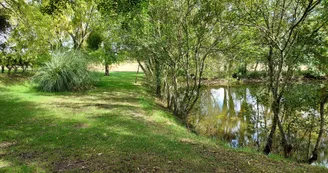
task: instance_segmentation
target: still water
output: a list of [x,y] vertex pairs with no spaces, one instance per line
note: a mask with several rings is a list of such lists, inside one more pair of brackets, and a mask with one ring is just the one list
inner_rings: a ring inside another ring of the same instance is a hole
[[[266,94],[259,94],[264,92],[264,88],[260,86],[240,86],[238,87],[219,87],[207,88],[203,90],[200,96],[198,104],[195,110],[188,118],[188,122],[194,127],[196,132],[202,135],[213,137],[226,141],[233,147],[251,147],[257,149],[258,151],[262,151],[271,125],[272,115],[269,102]],[[298,160],[307,160],[314,147],[315,141],[317,136],[315,128],[311,127],[312,131],[310,134],[309,130],[300,130],[306,125],[302,124],[308,122],[311,113],[313,115],[313,119],[318,118],[318,113],[317,108],[312,108],[307,105],[306,108],[298,108],[293,111],[298,115],[295,121],[289,121],[286,117],[286,123],[288,126],[287,133],[291,136],[292,143],[295,147],[295,151],[293,151],[293,157]],[[328,142],[327,133],[325,133],[323,142],[321,146],[319,158],[315,164],[328,167]],[[274,152],[279,153],[282,149],[278,147],[281,139],[277,137]],[[277,129],[277,134],[279,134]]]

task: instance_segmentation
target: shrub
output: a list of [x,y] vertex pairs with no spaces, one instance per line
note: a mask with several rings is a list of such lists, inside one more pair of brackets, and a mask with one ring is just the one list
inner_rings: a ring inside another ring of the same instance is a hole
[[60,52],[53,54],[50,61],[45,63],[39,70],[33,78],[33,82],[37,84],[41,90],[48,92],[73,91],[79,90],[86,89],[92,86],[95,81],[95,79],[91,72],[87,70],[87,61],[85,57],[82,53],[64,52]]
[[248,79],[261,79],[266,77],[266,72],[264,71],[249,71],[246,76]]

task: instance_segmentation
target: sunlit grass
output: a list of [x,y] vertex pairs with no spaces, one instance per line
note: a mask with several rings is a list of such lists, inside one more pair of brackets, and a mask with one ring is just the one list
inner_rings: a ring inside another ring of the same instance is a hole
[[[62,171],[77,172],[194,172],[210,172],[235,170],[237,169],[246,172],[262,171],[262,165],[270,163],[266,172],[275,172],[282,169],[286,172],[305,171],[309,169],[313,172],[322,172],[323,168],[317,168],[293,163],[283,166],[279,165],[279,161],[272,161],[265,156],[243,151],[237,151],[218,145],[216,141],[209,138],[198,136],[187,129],[182,122],[165,109],[155,103],[155,100],[142,85],[134,83],[135,73],[122,73],[113,73],[108,77],[103,76],[94,89],[79,92],[47,93],[36,90],[24,77],[11,81],[2,75],[0,81],[0,172],[58,172]],[[258,160],[249,166],[247,159]],[[143,80],[141,74],[138,80]]]
[[0,159],[0,170],[2,168],[9,167],[10,166],[10,162],[6,161]]

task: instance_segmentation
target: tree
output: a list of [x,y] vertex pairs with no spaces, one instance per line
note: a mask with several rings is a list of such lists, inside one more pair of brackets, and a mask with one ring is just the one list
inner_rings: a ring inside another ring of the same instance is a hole
[[236,7],[238,10],[239,15],[243,17],[245,25],[256,28],[260,34],[262,38],[261,40],[263,45],[267,46],[268,56],[267,54],[266,63],[268,70],[268,81],[267,81],[272,97],[272,108],[274,116],[273,117],[271,129],[267,139],[267,143],[264,149],[264,154],[269,154],[271,151],[273,141],[273,137],[276,130],[276,126],[278,126],[282,139],[282,145],[284,149],[284,153],[285,157],[289,157],[292,147],[289,143],[279,116],[281,104],[281,100],[286,87],[290,84],[291,78],[295,69],[299,63],[300,57],[293,54],[297,45],[301,28],[304,24],[314,13],[311,12],[320,4],[320,0],[315,1],[309,0],[302,2],[294,0],[285,0],[281,1],[277,0],[272,1],[270,0],[262,0],[260,1],[239,1]]
[[312,152],[312,156],[311,156],[308,161],[310,165],[318,159],[319,146],[320,147],[322,140],[325,128],[325,109],[324,111],[325,105],[328,101],[328,90],[327,86],[323,86],[319,92],[319,100],[320,98],[319,104],[320,124],[319,132],[318,133],[318,137],[316,141],[315,146]]
[[180,2],[172,1],[149,1],[149,2],[135,20],[121,27],[126,27],[125,40],[129,50],[136,57],[147,77],[154,85],[154,91],[167,105],[175,114],[183,118],[189,113],[198,99],[202,81],[206,60],[215,53],[222,52],[228,48],[231,44],[229,37],[235,28],[231,23],[227,22],[229,11],[225,3],[202,1],[185,0]]
[[73,45],[74,49],[80,49],[85,40],[87,39],[90,34],[92,30],[92,27],[95,27],[97,12],[96,5],[94,1],[89,1],[79,0],[81,1],[76,1],[69,11],[69,15],[72,17],[72,21],[70,21],[70,24],[67,32],[70,36],[73,42]]
[[10,17],[10,23],[11,27],[9,31],[7,32],[6,37],[5,46],[6,44],[5,52],[3,52],[2,65],[5,65],[8,69],[9,74],[12,68],[14,68],[16,72],[18,66],[23,67],[23,71],[25,71],[27,67],[31,65],[36,64],[38,57],[37,55],[44,54],[48,54],[49,49],[49,45],[48,43],[53,33],[49,28],[52,26],[50,20],[50,16],[44,16],[39,10],[39,5],[31,1],[27,3],[21,0],[19,1],[6,1],[1,5],[5,8],[6,12]]
[[2,3],[0,3],[1,4],[0,9],[1,9],[0,14],[0,48],[1,50],[0,55],[1,73],[4,73],[5,67],[2,62],[4,58],[5,54],[6,45],[7,35],[10,28],[9,18],[10,18],[8,14],[7,7]]

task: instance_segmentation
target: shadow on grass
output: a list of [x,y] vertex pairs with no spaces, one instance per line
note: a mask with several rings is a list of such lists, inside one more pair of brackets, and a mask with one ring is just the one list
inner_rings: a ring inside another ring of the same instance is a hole
[[[169,120],[177,120],[170,114],[165,114],[165,110],[160,110],[158,105],[154,104],[154,99],[143,94],[145,88],[133,84],[134,76],[130,73],[113,73],[108,77],[102,77],[98,88],[80,95],[75,93],[46,95],[48,99],[37,101],[45,95],[38,92],[34,92],[25,87],[7,91],[0,92],[0,172],[241,172],[264,172],[263,165],[270,170],[265,172],[278,172],[287,168],[292,172],[299,166],[289,167],[276,162],[272,163],[265,158],[245,153],[241,154],[229,151],[208,149],[210,147],[198,142],[194,139],[204,139],[194,136],[188,139],[191,135],[176,123],[164,124]],[[147,112],[147,117],[136,118],[132,112]],[[87,111],[82,108],[92,106],[96,108]],[[49,102],[62,108],[48,106]],[[258,159],[254,161],[248,162],[248,158]],[[147,121],[148,117],[154,121]]]
[[90,103],[92,102],[85,103],[81,103],[63,102],[60,102],[56,103],[50,103],[50,105],[63,108],[76,109],[83,109],[87,108],[94,107],[98,109],[104,109],[108,110],[113,109],[127,109],[129,110],[137,108],[136,106],[126,105],[119,104],[113,103]]
[[[0,171],[11,172],[35,172],[39,171],[54,172],[66,171],[79,172],[99,171],[128,172],[139,170],[147,172],[158,170],[164,171],[164,172],[181,169],[181,164],[192,165],[189,169],[201,170],[204,168],[199,168],[202,160],[192,148],[190,144],[180,143],[172,139],[168,136],[160,135],[153,132],[153,127],[141,120],[117,113],[103,113],[99,116],[93,118],[91,114],[86,117],[79,120],[75,119],[66,119],[56,118],[58,114],[66,114],[62,112],[40,108],[38,104],[17,98],[9,93],[0,95],[0,106],[1,110],[0,115],[0,147],[0,153],[3,163],[7,163],[7,165],[0,165]],[[126,105],[115,105],[122,109],[126,109]],[[106,105],[103,109],[109,109]],[[184,150],[183,154],[180,149]],[[134,107],[128,107],[134,109]]]
[[18,72],[20,73],[14,73],[9,75],[6,73],[0,73],[0,84],[2,84],[6,86],[15,85],[20,84],[33,76],[33,73],[28,72],[24,73]]

